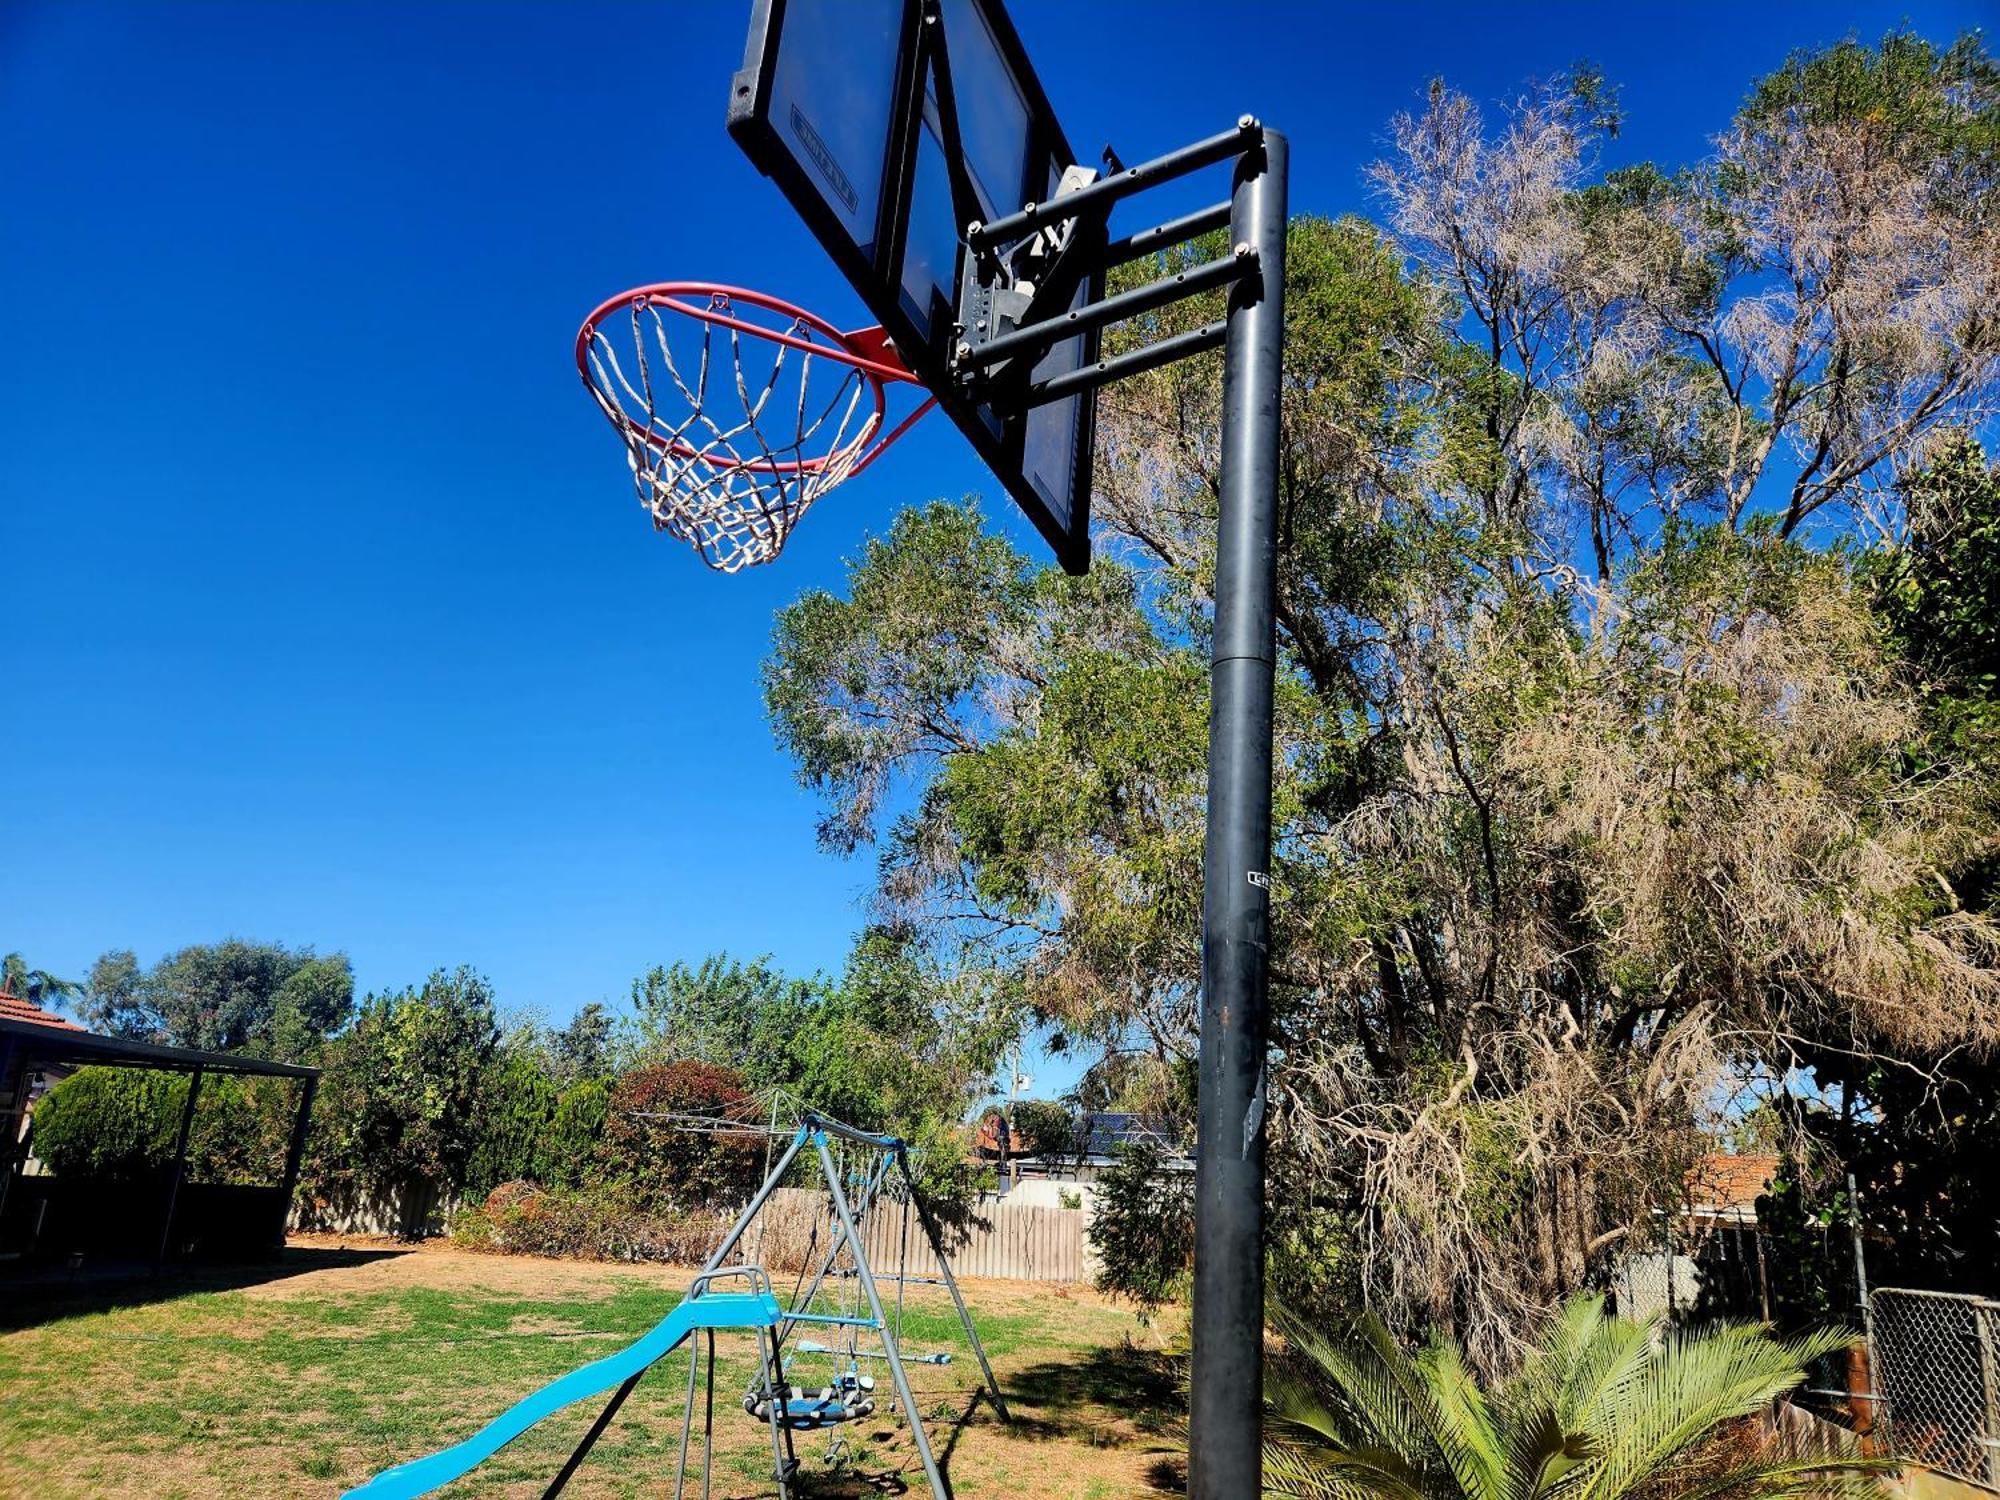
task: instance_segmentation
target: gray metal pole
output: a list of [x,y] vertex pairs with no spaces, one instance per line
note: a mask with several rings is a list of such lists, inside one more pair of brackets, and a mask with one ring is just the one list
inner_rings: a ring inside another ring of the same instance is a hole
[[[819,1291],[833,1271],[842,1243],[838,1234],[830,1234],[828,1248],[816,1273],[800,1296],[795,1286],[790,1313],[795,1314],[808,1310]],[[854,1208],[857,1221],[869,1212],[888,1172],[888,1159],[885,1155],[866,1184]],[[789,1317],[778,1326],[780,1342],[789,1341],[799,1320]]]
[[839,1181],[839,1176],[823,1136],[815,1135],[814,1143],[817,1147],[835,1210],[854,1257],[857,1274],[875,1324],[881,1336],[892,1379],[924,1471],[935,1500],[949,1500],[950,1492],[940,1473],[895,1340],[888,1327],[886,1313],[869,1266],[864,1246]]
[[1189,1484],[1193,1500],[1246,1500],[1261,1493],[1265,1063],[1266,1059],[1275,636],[1274,613],[1288,150],[1283,135],[1269,130],[1236,164],[1231,213],[1232,242],[1258,255],[1259,275],[1231,289],[1226,349],[1204,889]]
[[[1011,1423],[1011,1416],[987,1355],[951,1268],[944,1244],[942,1229],[932,1218],[904,1155],[899,1152],[897,1160],[910,1201],[916,1207],[921,1225],[940,1271],[942,1283],[948,1290],[957,1310],[963,1330],[982,1370],[987,1390],[1002,1421]],[[906,1270],[906,1263],[898,1271]]]

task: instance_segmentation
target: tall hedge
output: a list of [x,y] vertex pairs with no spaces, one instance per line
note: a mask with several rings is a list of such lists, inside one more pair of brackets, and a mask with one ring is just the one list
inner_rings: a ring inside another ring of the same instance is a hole
[[586,1077],[561,1092],[538,1154],[538,1180],[551,1186],[576,1187],[595,1179],[599,1171],[600,1142],[606,1128],[613,1086],[610,1079]]
[[[118,1182],[146,1181],[170,1170],[188,1086],[186,1076],[146,1070],[90,1066],[60,1081],[35,1107],[33,1145],[36,1156],[58,1177]],[[281,1176],[298,1087],[288,1079],[224,1076],[204,1077],[190,1132],[187,1175],[190,1181],[235,1184],[271,1183]]]
[[486,1076],[500,1044],[490,986],[474,970],[435,971],[419,989],[367,997],[349,1028],[329,1045],[305,1177],[311,1196],[332,1201],[361,1192],[445,1191],[462,1185],[477,1148]]
[[463,1184],[468,1196],[482,1198],[500,1183],[526,1179],[544,1182],[542,1154],[558,1103],[558,1094],[539,1058],[525,1048],[509,1047],[487,1071],[481,1083],[477,1133]]

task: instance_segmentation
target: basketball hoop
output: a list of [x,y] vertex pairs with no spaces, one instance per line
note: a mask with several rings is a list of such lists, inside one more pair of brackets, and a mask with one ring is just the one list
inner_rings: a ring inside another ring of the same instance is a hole
[[917,383],[878,327],[845,334],[809,312],[762,293],[704,282],[666,282],[626,291],[602,304],[587,317],[575,342],[578,368],[590,394],[624,440],[636,492],[657,527],[692,545],[710,567],[727,573],[775,559],[799,519],[817,499],[867,467],[935,403],[928,399],[884,437],[889,383]]

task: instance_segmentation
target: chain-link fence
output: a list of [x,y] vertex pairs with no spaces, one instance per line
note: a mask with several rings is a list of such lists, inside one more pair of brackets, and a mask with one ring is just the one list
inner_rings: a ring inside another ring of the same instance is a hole
[[1881,1421],[1897,1458],[2000,1490],[2000,1302],[1970,1295],[1882,1288],[1871,1294],[1870,1351]]

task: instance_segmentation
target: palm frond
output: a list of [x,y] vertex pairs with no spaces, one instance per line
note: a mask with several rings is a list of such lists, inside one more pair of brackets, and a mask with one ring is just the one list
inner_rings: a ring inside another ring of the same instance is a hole
[[1344,1442],[1399,1451],[1420,1463],[1417,1455],[1426,1447],[1429,1427],[1421,1409],[1429,1396],[1414,1364],[1377,1318],[1363,1316],[1347,1340],[1335,1340],[1284,1311],[1275,1320],[1288,1345],[1315,1374],[1317,1385],[1333,1399],[1333,1414]]
[[1878,1496],[1879,1463],[1839,1458],[1743,1457],[1710,1439],[1803,1382],[1808,1365],[1848,1342],[1839,1332],[1781,1340],[1759,1325],[1737,1323],[1666,1332],[1658,1319],[1632,1321],[1609,1316],[1600,1298],[1578,1298],[1554,1315],[1518,1374],[1492,1391],[1482,1388],[1455,1347],[1437,1342],[1413,1357],[1375,1318],[1363,1317],[1344,1339],[1281,1316],[1295,1364],[1273,1372],[1268,1386],[1271,1493],[1309,1500],[1628,1500],[1668,1482],[1679,1500],[1778,1500]]
[[1791,1459],[1750,1463],[1734,1467],[1676,1494],[1676,1500],[1881,1500],[1890,1493],[1882,1478],[1901,1468],[1895,1460],[1854,1458]]
[[1369,1462],[1364,1456],[1267,1437],[1263,1446],[1264,1494],[1296,1500],[1429,1500],[1423,1489],[1398,1473]]
[[1424,1377],[1430,1398],[1426,1406],[1434,1443],[1464,1495],[1500,1500],[1507,1493],[1508,1443],[1498,1428],[1490,1404],[1454,1345],[1434,1343],[1414,1365]]
[[1608,1438],[1605,1454],[1581,1492],[1580,1500],[1614,1500],[1647,1481],[1725,1422],[1754,1414],[1779,1396],[1803,1383],[1806,1361],[1842,1345],[1842,1337],[1823,1335],[1788,1341],[1775,1339],[1759,1324],[1725,1324],[1667,1333],[1637,1376],[1603,1393],[1601,1426]]

